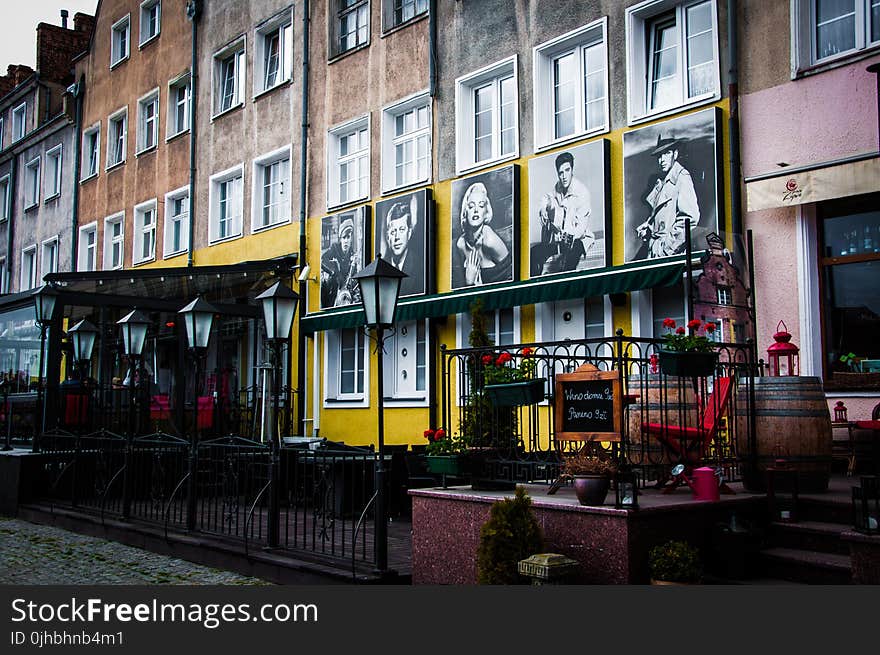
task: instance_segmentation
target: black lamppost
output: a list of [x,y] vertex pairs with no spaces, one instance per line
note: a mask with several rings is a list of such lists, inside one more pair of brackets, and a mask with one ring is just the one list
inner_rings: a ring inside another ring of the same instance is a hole
[[39,436],[45,432],[45,405],[44,401],[45,395],[43,374],[45,351],[46,332],[51,324],[58,294],[54,287],[44,285],[34,292],[35,312],[35,319],[40,331],[40,352],[38,374],[38,390],[37,406],[39,423],[35,427],[32,448],[33,452],[39,452]]
[[376,259],[354,276],[359,285],[365,316],[365,326],[376,331],[377,355],[378,459],[376,469],[376,485],[377,491],[376,512],[375,549],[377,556],[377,567],[381,573],[387,569],[387,525],[385,493],[384,442],[384,369],[383,365],[384,347],[384,332],[393,325],[401,282],[407,275],[377,255]]
[[272,425],[270,432],[270,480],[268,542],[270,547],[277,546],[280,540],[278,514],[279,506],[279,491],[277,482],[280,475],[280,437],[278,423],[279,409],[280,373],[283,368],[282,354],[284,345],[289,338],[293,320],[300,296],[279,281],[255,298],[262,304],[268,344],[272,353],[273,381],[273,402]]
[[68,339],[72,346],[74,360],[79,376],[80,387],[85,394],[86,402],[84,424],[90,424],[90,405],[91,391],[89,383],[90,373],[90,362],[98,330],[90,321],[83,319],[68,330]]
[[127,519],[130,515],[131,501],[131,476],[129,472],[131,464],[131,451],[134,437],[136,416],[135,407],[135,391],[137,372],[137,363],[142,353],[146,337],[147,330],[150,323],[149,318],[139,310],[135,309],[117,322],[120,327],[125,353],[129,361],[129,376],[128,432],[125,453],[125,466],[123,474],[123,517]]
[[201,362],[206,355],[213,324],[214,316],[217,310],[214,306],[200,296],[177,312],[182,316],[186,330],[187,342],[194,361],[195,375],[193,383],[193,420],[190,438],[189,467],[187,507],[187,523],[188,529],[195,529],[196,499],[196,486],[198,435],[198,387],[201,370]]

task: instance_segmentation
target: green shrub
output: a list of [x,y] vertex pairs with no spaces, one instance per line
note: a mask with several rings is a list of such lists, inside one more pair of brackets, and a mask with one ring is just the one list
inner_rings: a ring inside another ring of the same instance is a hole
[[698,582],[702,576],[702,565],[699,550],[686,542],[672,540],[651,549],[649,553],[649,565],[652,579],[673,582]]
[[516,584],[522,582],[517,571],[517,566],[519,561],[543,550],[543,537],[541,529],[531,509],[531,500],[522,487],[517,487],[514,498],[499,500],[492,505],[488,521],[482,526],[477,556],[478,584]]

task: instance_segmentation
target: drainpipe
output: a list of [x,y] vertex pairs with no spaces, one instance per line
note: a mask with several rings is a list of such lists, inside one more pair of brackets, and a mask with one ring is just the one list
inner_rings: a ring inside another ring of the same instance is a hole
[[[309,0],[303,0],[302,17],[302,32],[303,36],[302,55],[301,142],[300,172],[299,253],[298,262],[301,267],[305,265],[306,248],[307,178],[308,109],[309,95]],[[308,279],[299,282],[300,303],[298,303],[299,323],[297,334],[297,436],[304,436],[305,391],[305,361],[306,339],[301,325],[307,309],[306,304]],[[317,340],[313,338],[313,344],[317,348]],[[317,369],[312,373],[317,375]]]
[[190,98],[190,167],[189,190],[189,225],[187,266],[191,268],[194,264],[194,251],[195,195],[196,155],[196,109],[197,87],[197,28],[200,11],[198,0],[188,0],[186,6],[186,14],[192,25],[191,39]]
[[13,241],[15,208],[17,195],[16,191],[18,162],[17,155],[13,154],[11,161],[9,177],[9,202],[8,207],[7,230],[6,287],[6,292],[11,292],[13,287],[12,284],[13,258]]
[[75,100],[75,131],[76,139],[74,145],[74,162],[72,202],[71,237],[71,271],[78,271],[78,265],[78,207],[80,186],[81,168],[82,120],[82,110],[84,98],[85,78],[82,74],[80,80],[69,87]]
[[429,13],[429,94],[432,99],[436,96],[437,86],[437,66],[436,57],[437,35],[437,0],[430,0]]
[[737,22],[737,0],[727,0],[728,54],[729,68],[728,92],[730,107],[728,126],[730,143],[731,215],[731,228],[735,237],[743,237],[743,224],[741,212],[741,181],[739,119],[738,76],[738,45]]
[[[432,99],[436,97],[438,72],[437,67],[437,0],[430,0],[429,13],[429,52],[428,56],[429,74],[429,94]],[[438,425],[437,396],[437,385],[438,357],[443,357],[439,350],[435,350],[428,360],[429,392],[429,426],[433,428]],[[428,332],[430,343],[438,343],[438,329],[437,325],[438,319],[430,318],[428,322]],[[450,432],[450,426],[440,426],[445,428]]]

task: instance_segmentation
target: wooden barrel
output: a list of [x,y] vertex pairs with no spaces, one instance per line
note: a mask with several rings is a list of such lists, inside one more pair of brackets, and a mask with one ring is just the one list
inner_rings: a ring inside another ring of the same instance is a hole
[[737,391],[737,405],[740,409],[740,415],[737,419],[738,455],[742,463],[743,485],[748,491],[766,492],[767,482],[766,469],[777,459],[785,459],[787,467],[797,470],[799,492],[826,492],[829,483],[832,458],[832,432],[830,416],[820,377],[762,377],[753,379],[756,403],[752,409],[755,416],[754,453],[748,438],[748,379],[741,379]]
[[630,463],[641,465],[666,465],[678,463],[676,457],[671,458],[668,452],[653,435],[642,433],[643,423],[667,424],[673,426],[695,426],[698,419],[694,390],[690,383],[679,384],[677,378],[666,378],[667,384],[664,391],[663,384],[663,376],[655,373],[644,376],[634,375],[628,376],[626,393],[630,398],[625,411],[628,428]]

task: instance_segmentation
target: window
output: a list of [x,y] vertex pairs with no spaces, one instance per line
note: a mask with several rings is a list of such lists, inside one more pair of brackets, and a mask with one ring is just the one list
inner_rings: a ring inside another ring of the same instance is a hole
[[26,119],[27,107],[26,103],[23,103],[15,108],[12,113],[12,143],[24,137],[26,132]]
[[704,101],[720,98],[720,82],[718,61],[717,16],[716,0],[703,0],[696,2],[685,2],[681,0],[649,0],[627,9],[627,64],[630,122]]
[[534,88],[539,91],[534,94],[534,115],[547,118],[535,121],[535,140],[537,148],[547,147],[608,129],[607,62],[606,42],[607,18],[604,18],[535,48],[534,53]]
[[107,159],[107,169],[124,162],[126,157],[127,121],[127,108],[124,108],[108,118],[108,136]]
[[243,92],[245,80],[245,42],[243,38],[214,56],[214,112],[215,116],[243,104]]
[[188,249],[189,237],[189,186],[167,193],[165,199],[164,242],[163,256],[167,258],[182,253]]
[[426,14],[429,10],[429,4],[428,0],[383,0],[383,21],[384,29],[388,30],[405,23],[418,16]]
[[337,11],[334,27],[335,31],[332,39],[331,56],[337,56],[368,43],[369,37],[370,8],[368,0],[335,0]]
[[82,158],[83,175],[82,180],[98,175],[98,168],[100,144],[100,124],[96,124],[85,131],[83,135]]
[[23,291],[37,287],[37,264],[36,260],[37,254],[37,249],[36,244],[22,250],[20,278],[20,291]]
[[40,187],[40,170],[41,162],[39,156],[26,164],[25,169],[25,177],[24,182],[25,188],[24,207],[26,210],[38,205],[39,201]]
[[0,221],[6,221],[9,217],[10,187],[10,175],[6,175],[0,178]]
[[138,101],[138,154],[156,147],[158,140],[159,91],[156,89]]
[[4,118],[0,115],[0,150],[2,150],[5,144],[5,122]]
[[4,257],[0,257],[0,293],[9,293],[8,284],[7,273],[6,258]]
[[95,222],[79,228],[77,263],[77,270],[86,272],[91,271],[95,271],[97,267],[97,223]]
[[190,107],[191,78],[188,72],[185,76],[173,81],[169,85],[168,106],[167,137],[170,138],[189,129],[190,125]]
[[717,287],[717,303],[720,305],[732,305],[732,291],[730,287]]
[[365,116],[330,131],[328,135],[328,172],[327,199],[328,207],[343,205],[368,198],[369,194],[370,162],[369,116]]
[[286,146],[254,161],[254,178],[252,224],[253,231],[279,224],[290,222],[291,217],[290,206],[290,146]]
[[426,319],[412,322],[398,323],[394,333],[386,343],[384,373],[384,392],[400,403],[396,405],[410,405],[423,406],[427,403],[428,380],[428,332]]
[[687,323],[685,295],[683,282],[679,282],[672,286],[654,288],[651,292],[653,338],[661,338],[668,332],[663,326],[664,318],[672,318],[678,327]]
[[324,388],[326,401],[324,406],[368,406],[369,399],[366,389],[368,377],[368,343],[363,329],[354,328],[325,332],[325,345]]
[[62,154],[62,145],[60,144],[46,152],[46,158],[47,164],[46,187],[44,190],[44,198],[48,199],[59,196],[61,192]]
[[517,60],[515,56],[456,80],[456,160],[458,173],[518,156],[518,120],[516,64]]
[[124,251],[124,212],[105,219],[104,230],[104,243],[103,270],[121,269],[123,265]]
[[161,9],[161,4],[159,0],[147,0],[140,5],[140,36],[139,45],[143,46],[145,43],[158,36],[160,31]]
[[113,24],[111,31],[111,68],[129,57],[130,37],[130,16],[127,16]]
[[292,65],[292,17],[290,11],[286,11],[257,29],[256,37],[255,74],[255,93],[263,92],[291,79]]
[[210,211],[209,242],[213,243],[240,236],[242,232],[243,199],[242,195],[243,183],[243,166],[236,167],[212,176],[210,186]]
[[428,183],[431,172],[431,120],[430,99],[427,94],[421,94],[384,110],[383,119],[382,188],[385,192],[415,184]]
[[880,0],[794,0],[792,12],[795,24],[794,47],[794,74],[814,66],[832,62],[880,45]]
[[139,264],[155,259],[156,223],[156,213],[157,201],[154,199],[135,206],[134,211],[134,221],[133,264]]
[[47,275],[58,271],[58,238],[57,236],[42,243],[41,266],[41,272],[40,279],[45,279],[46,274]]
[[[520,338],[519,319],[520,311],[518,307],[487,311],[489,336],[495,345],[501,346],[517,344]],[[468,339],[472,326],[469,314],[459,314],[458,319],[458,339],[459,347],[465,348],[470,347]]]

